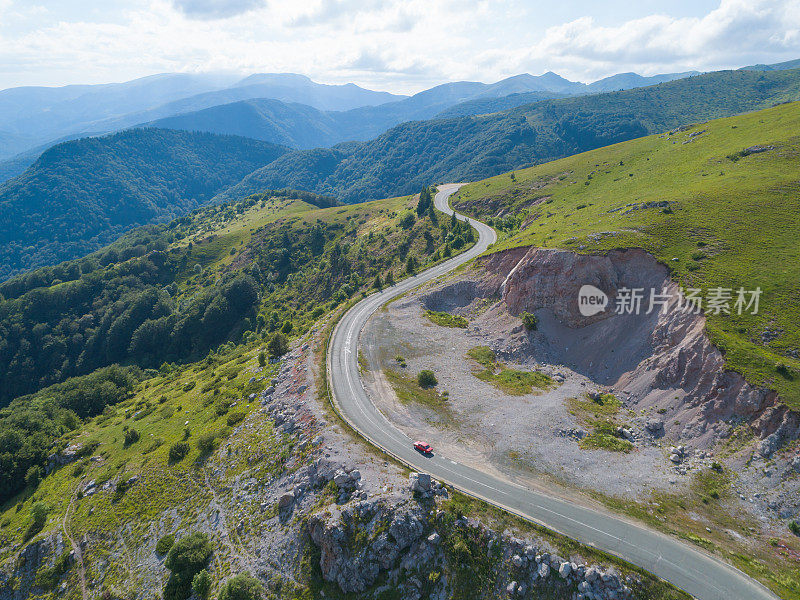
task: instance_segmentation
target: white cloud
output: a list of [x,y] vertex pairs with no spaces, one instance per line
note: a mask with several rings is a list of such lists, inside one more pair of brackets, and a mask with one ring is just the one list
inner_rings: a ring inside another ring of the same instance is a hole
[[542,41],[528,51],[525,59],[538,62],[545,56],[555,64],[583,70],[588,76],[606,72],[612,67],[618,71],[637,70],[646,74],[667,70],[692,68],[703,69],[740,66],[756,60],[767,61],[800,56],[800,10],[795,0],[781,2],[773,0],[722,0],[719,7],[701,18],[677,18],[665,15],[652,15],[629,21],[613,27],[599,27],[591,17],[585,17],[548,29]]
[[247,12],[253,9],[263,7],[267,0],[173,0],[173,6],[188,16],[193,18],[206,19],[214,19],[227,18]]
[[615,23],[607,14],[601,22],[589,15],[596,3],[576,4],[572,19],[546,28],[541,22],[549,7],[527,0],[309,0],[306,4],[274,0],[126,0],[129,4],[111,3],[70,17],[24,18],[25,26],[18,26],[5,15],[26,13],[22,1],[0,0],[3,10],[0,19],[0,88],[31,83],[51,84],[121,80],[156,72],[183,71],[299,72],[326,83],[352,81],[371,87],[409,93],[448,80],[466,79],[492,81],[515,73],[553,70],[569,78],[587,81],[625,70],[647,73],[735,67],[754,62],[773,62],[800,57],[800,2],[796,0],[722,0],[718,7],[699,17],[664,14],[645,14]]

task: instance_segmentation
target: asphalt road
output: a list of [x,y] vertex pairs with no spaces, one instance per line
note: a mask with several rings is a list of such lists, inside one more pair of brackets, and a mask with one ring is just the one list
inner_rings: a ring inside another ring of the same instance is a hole
[[[392,425],[369,400],[360,378],[358,360],[359,337],[369,317],[387,301],[447,272],[481,254],[496,240],[495,232],[485,224],[457,215],[461,220],[468,220],[479,233],[479,242],[465,253],[360,301],[345,314],[334,330],[328,351],[328,374],[334,401],[340,414],[366,439],[413,469],[425,472],[461,491],[484,500],[581,542],[613,554],[670,582],[700,600],[773,600],[777,597],[764,587],[738,570],[685,543],[613,515],[534,491],[497,477],[458,463],[458,458],[436,454],[436,440],[425,440],[434,446],[434,456],[426,457],[412,449],[412,440]],[[453,184],[440,187],[434,201],[438,209],[450,215],[449,198],[460,186]]]

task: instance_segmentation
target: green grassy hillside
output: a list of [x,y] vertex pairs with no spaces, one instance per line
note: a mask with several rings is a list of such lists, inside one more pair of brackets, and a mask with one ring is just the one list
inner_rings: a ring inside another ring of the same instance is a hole
[[727,359],[727,366],[744,374],[750,382],[777,390],[789,405],[800,408],[800,243],[800,103],[790,103],[745,115],[694,125],[686,129],[625,142],[468,185],[461,190],[454,205],[474,215],[490,219],[504,234],[492,251],[530,244],[593,253],[621,247],[643,247],[662,261],[685,287],[763,289],[758,315],[708,314],[708,331]]

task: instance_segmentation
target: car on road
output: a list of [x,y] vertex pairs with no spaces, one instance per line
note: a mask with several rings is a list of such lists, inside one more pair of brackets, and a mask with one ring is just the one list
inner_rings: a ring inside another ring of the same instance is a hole
[[420,441],[415,441],[413,444],[414,449],[418,451],[423,454],[428,455],[432,454],[433,450],[430,444]]

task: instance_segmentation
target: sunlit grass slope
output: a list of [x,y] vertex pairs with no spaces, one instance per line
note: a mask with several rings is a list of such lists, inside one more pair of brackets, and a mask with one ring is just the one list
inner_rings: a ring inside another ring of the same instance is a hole
[[642,247],[657,257],[685,287],[762,289],[759,314],[708,314],[708,332],[725,355],[728,367],[743,373],[750,382],[775,389],[790,406],[800,407],[800,245],[800,103],[792,102],[749,114],[697,124],[681,130],[625,142],[464,186],[453,204],[472,214],[488,218],[502,231],[500,242],[489,252],[525,245],[563,248],[586,253],[597,253],[615,248]]

